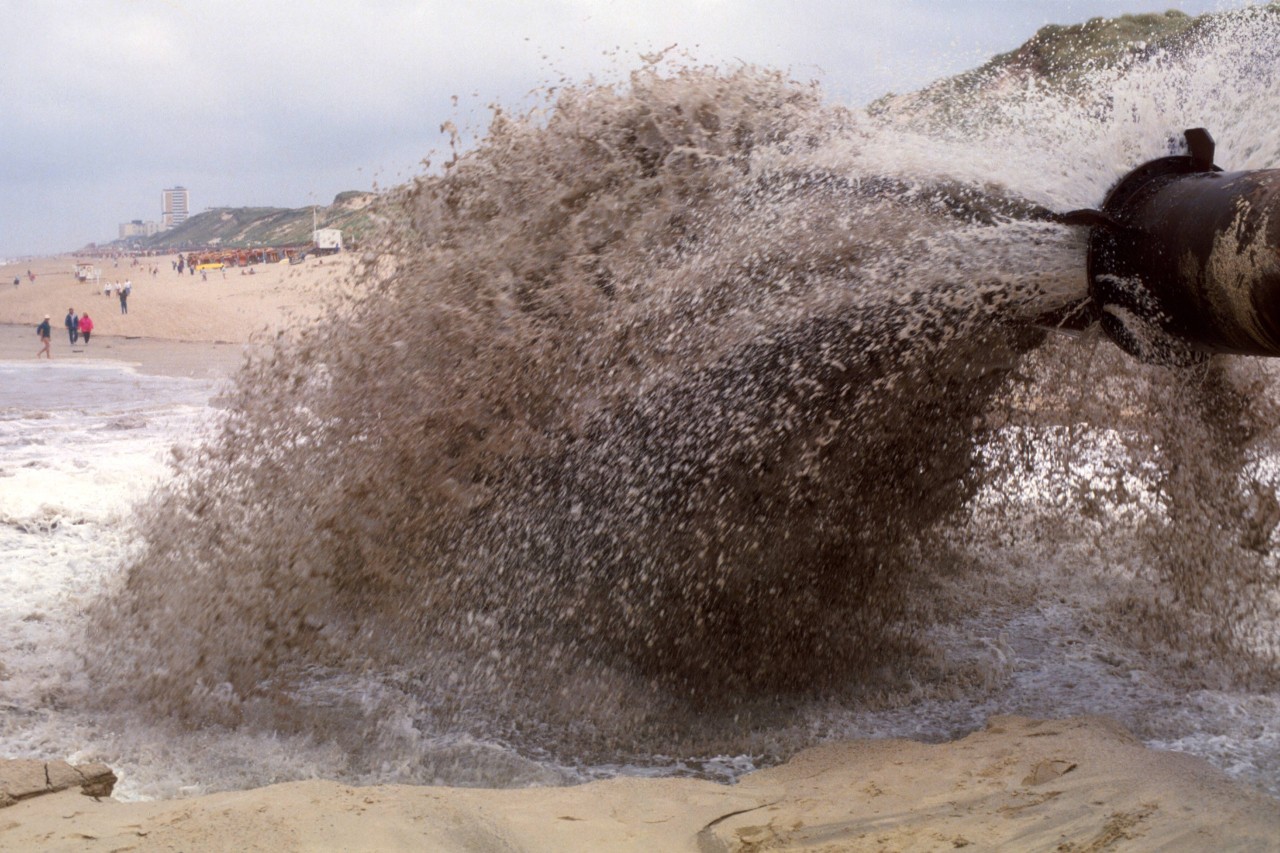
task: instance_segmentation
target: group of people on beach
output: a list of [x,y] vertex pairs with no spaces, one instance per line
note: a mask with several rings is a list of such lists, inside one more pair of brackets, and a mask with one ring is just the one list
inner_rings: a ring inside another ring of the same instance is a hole
[[[70,343],[74,346],[82,338],[86,347],[89,343],[94,324],[87,312],[77,315],[73,308],[69,308],[64,323],[68,331]],[[36,328],[36,333],[41,341],[41,348],[37,353],[37,359],[42,355],[51,360],[51,315],[46,315],[44,319]]]
[[[70,342],[73,347],[83,339],[83,344],[87,347],[95,325],[87,312],[78,314],[70,307],[64,321]],[[119,298],[121,314],[128,314],[128,299],[132,291],[132,279],[126,279],[122,282],[108,282],[103,289],[108,298],[114,293]],[[41,348],[37,353],[37,359],[41,356],[51,359],[51,316],[46,314],[44,320],[36,326],[36,333],[41,341]],[[19,283],[15,277],[15,287]]]
[[114,293],[118,296],[120,304],[121,314],[128,314],[128,309],[127,302],[132,290],[132,283],[130,279],[127,279],[122,283],[108,281],[104,286],[104,295],[109,297]]

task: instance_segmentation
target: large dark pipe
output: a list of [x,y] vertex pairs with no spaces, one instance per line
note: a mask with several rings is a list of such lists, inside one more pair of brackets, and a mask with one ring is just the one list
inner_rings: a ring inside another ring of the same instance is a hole
[[1181,364],[1212,352],[1280,357],[1280,170],[1225,172],[1214,164],[1214,143],[1206,129],[1185,131],[1189,154],[1156,159],[1134,169],[1110,190],[1100,211],[1076,211],[1059,217],[1060,221],[1091,227],[1088,256],[1089,304],[1068,322],[1099,320],[1105,333],[1121,347],[1142,360]]

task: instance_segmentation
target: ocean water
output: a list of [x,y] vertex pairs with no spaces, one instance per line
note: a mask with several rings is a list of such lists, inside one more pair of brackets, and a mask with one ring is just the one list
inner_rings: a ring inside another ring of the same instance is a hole
[[[119,797],[170,797],[321,775],[363,781],[406,781],[496,785],[561,784],[623,773],[639,775],[695,774],[726,780],[779,757],[768,753],[652,755],[640,760],[567,765],[506,741],[415,728],[422,710],[400,677],[320,675],[294,698],[349,715],[354,725],[377,716],[383,745],[377,766],[357,765],[341,744],[314,735],[207,726],[193,730],[118,711],[104,713],[67,704],[68,687],[93,692],[82,656],[97,653],[80,639],[85,610],[97,594],[120,581],[124,565],[137,548],[132,507],[172,473],[171,447],[188,448],[212,436],[223,410],[209,406],[216,383],[140,375],[126,367],[7,363],[0,365],[0,442],[4,449],[0,480],[0,567],[3,571],[0,754],[109,762],[121,776]],[[774,735],[798,744],[857,737],[951,738],[981,727],[992,714],[1015,713],[1041,717],[1100,713],[1120,719],[1151,746],[1199,755],[1236,777],[1275,793],[1280,767],[1280,696],[1273,690],[1188,688],[1161,674],[1143,654],[1096,630],[1097,589],[1126,583],[1128,570],[1089,563],[1090,553],[1043,552],[1031,541],[1011,541],[980,555],[993,570],[1039,588],[1036,594],[1010,593],[1008,582],[992,584],[990,595],[1010,602],[945,626],[933,639],[945,653],[951,696],[921,685],[913,692],[857,707],[829,699],[790,704]],[[1021,483],[1022,498],[1030,512],[1046,496],[1047,485]],[[1008,491],[995,486],[984,500],[1008,503]],[[399,751],[387,745],[389,731],[399,736]],[[1102,442],[1101,454],[1116,454],[1115,445]]]
[[1210,126],[1225,168],[1280,168],[1277,16],[1250,11],[1226,16],[1172,52],[1143,54],[1121,69],[1088,69],[1065,90],[1031,78],[990,80],[963,110],[908,97],[872,114],[825,103],[820,91],[764,69],[641,68],[622,86],[564,86],[542,113],[498,117],[476,150],[387,199],[384,232],[328,320],[257,360],[217,397],[211,385],[140,377],[121,369],[22,364],[5,367],[3,517],[6,626],[3,743],[8,754],[103,759],[122,775],[122,796],[161,797],[302,778],[498,786],[563,783],[620,774],[694,774],[726,781],[831,737],[956,738],[998,713],[1113,715],[1151,745],[1197,753],[1246,783],[1280,792],[1280,651],[1276,476],[1280,395],[1267,362],[1219,358],[1185,370],[1137,364],[1094,332],[1072,339],[1037,332],[1034,319],[1085,294],[1084,235],[1036,213],[1096,205],[1115,180],[1140,162],[1175,150],[1184,127]]
[[92,366],[30,361],[0,363],[0,571],[4,577],[0,608],[4,633],[0,688],[4,710],[0,727],[0,750],[9,757],[74,754],[84,718],[49,698],[70,684],[84,682],[83,669],[76,648],[77,622],[89,602],[109,583],[129,551],[133,525],[131,510],[165,475],[172,446],[198,439],[214,412],[209,406],[214,387],[208,382],[141,375],[126,366],[105,363]]

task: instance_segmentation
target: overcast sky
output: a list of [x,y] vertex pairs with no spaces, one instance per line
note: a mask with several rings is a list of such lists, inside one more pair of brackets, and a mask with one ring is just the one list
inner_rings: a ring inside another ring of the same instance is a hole
[[212,206],[294,206],[329,202],[338,191],[395,185],[420,172],[423,158],[445,147],[441,122],[483,127],[486,104],[521,105],[531,90],[560,78],[615,77],[640,65],[639,54],[675,44],[704,63],[750,63],[784,69],[800,80],[819,79],[832,100],[857,106],[888,91],[905,92],[1018,46],[1045,23],[1079,23],[1091,17],[1177,9],[1193,14],[1247,4],[1236,0],[611,0],[67,0],[0,0],[0,20],[7,37],[0,55],[0,257],[53,253],[115,238],[120,221],[160,219],[160,190],[177,184],[189,188],[193,213]]

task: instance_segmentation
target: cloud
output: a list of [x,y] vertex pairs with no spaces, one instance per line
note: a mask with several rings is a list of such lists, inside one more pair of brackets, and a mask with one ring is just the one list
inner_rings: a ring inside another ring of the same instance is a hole
[[[639,54],[673,45],[701,62],[741,62],[782,68],[800,79],[820,79],[832,99],[861,104],[890,89],[906,91],[1018,45],[1047,20],[1071,21],[1120,11],[1113,2],[857,0],[654,0],[648,3],[558,0],[535,4],[510,0],[406,0],[279,2],[268,0],[103,0],[5,3],[6,49],[0,53],[0,192],[0,256],[54,252],[112,238],[121,220],[158,218],[160,189],[179,183],[190,188],[195,210],[211,205],[297,205],[326,201],[339,191],[398,183],[419,171],[422,158],[448,144],[438,129],[447,118],[474,130],[484,127],[491,102],[527,107],[535,90],[586,77],[620,80],[640,63]],[[1165,8],[1169,0],[1135,0],[1122,5],[1131,12]],[[1210,0],[1171,1],[1192,12],[1212,8]]]

